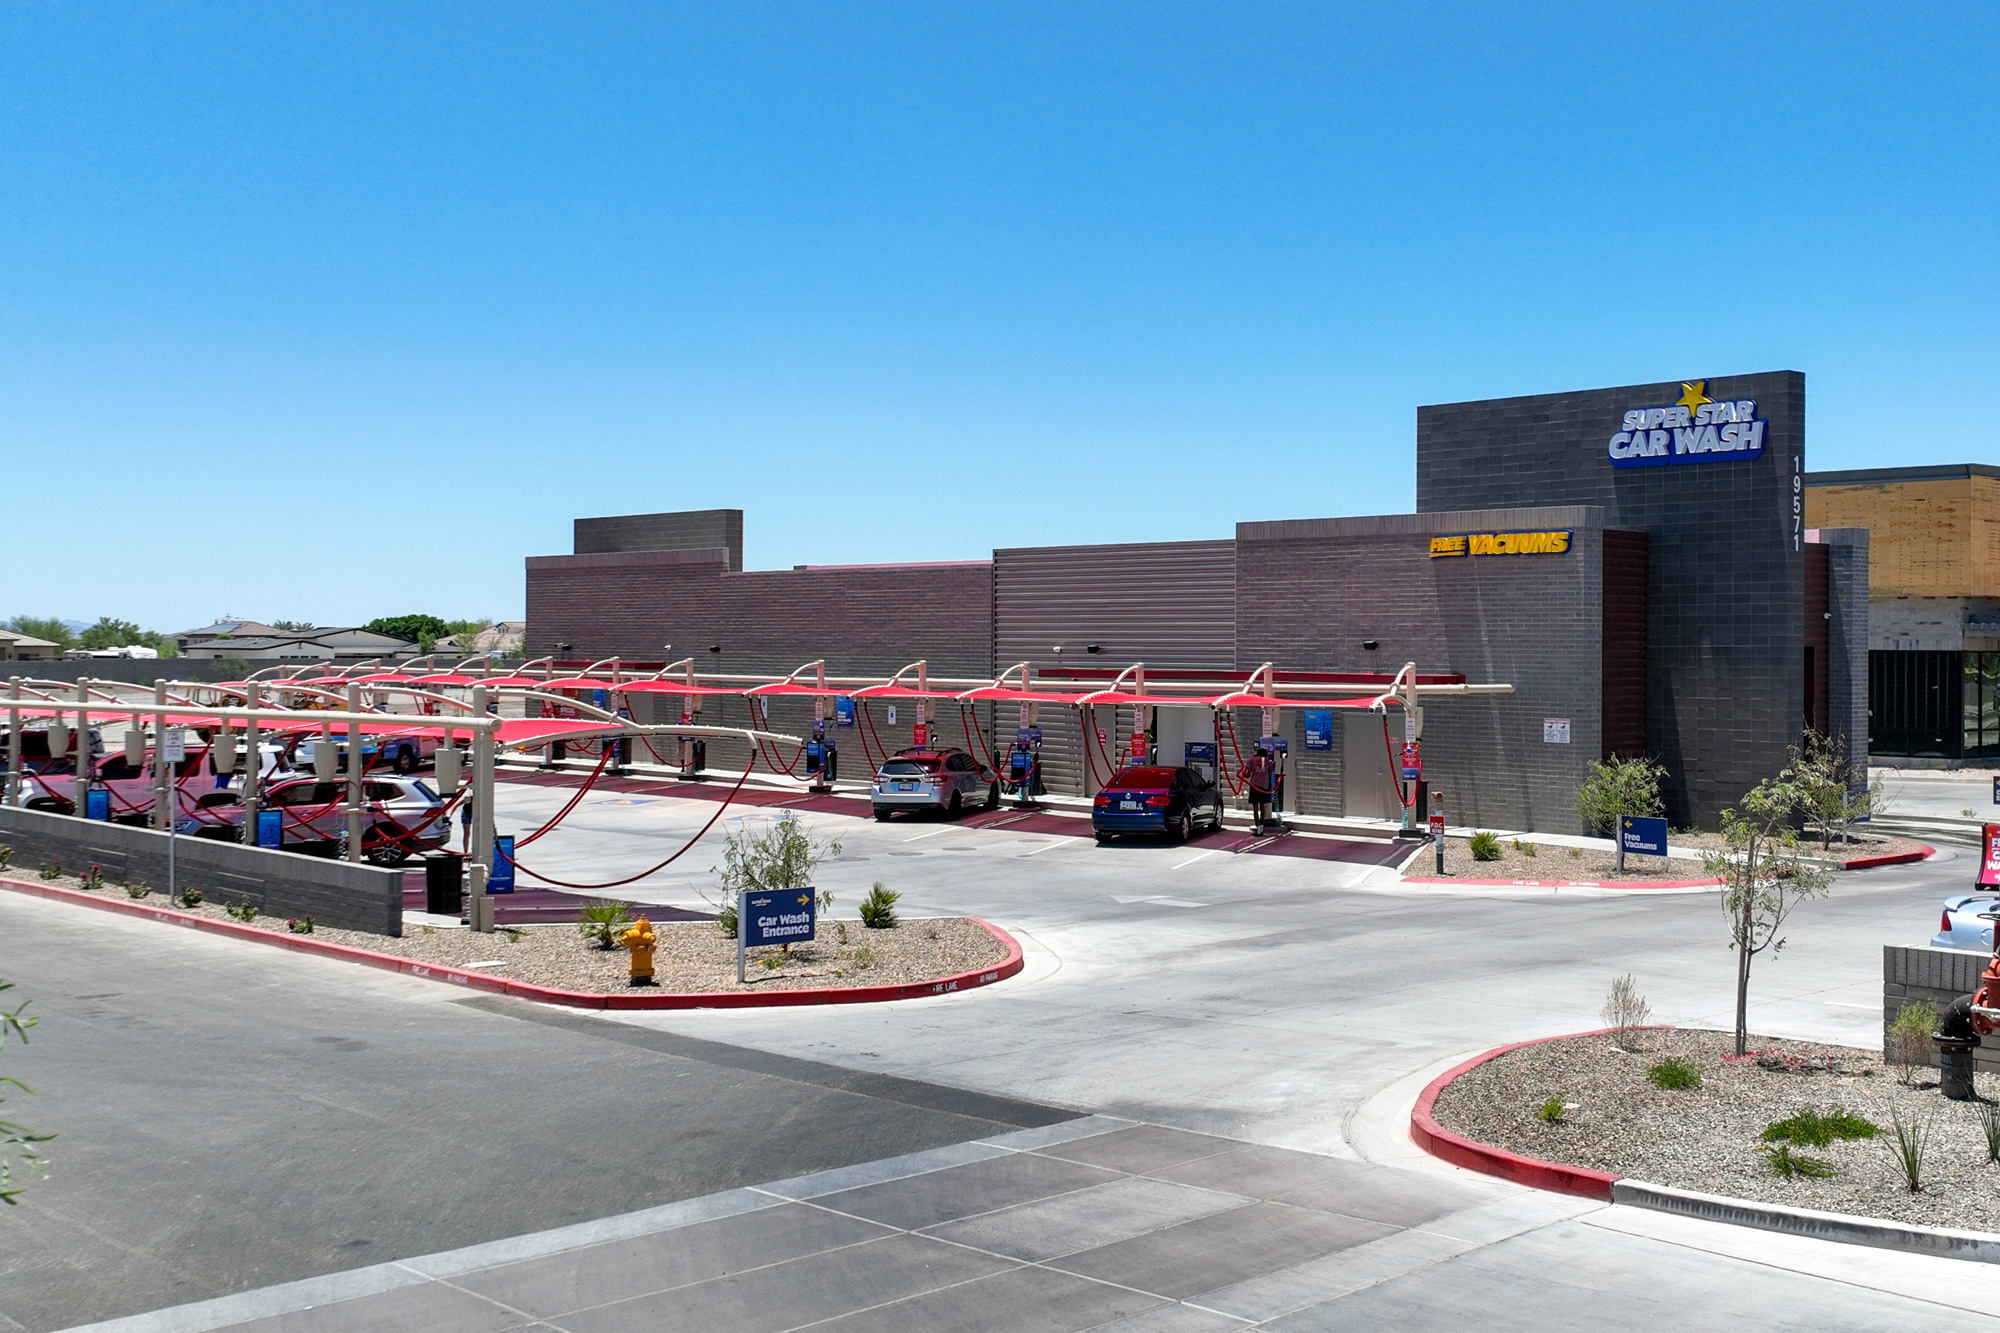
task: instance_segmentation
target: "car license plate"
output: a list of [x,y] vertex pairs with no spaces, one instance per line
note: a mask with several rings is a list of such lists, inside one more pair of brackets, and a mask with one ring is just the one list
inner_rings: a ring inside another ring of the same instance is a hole
[[915,783],[896,783],[896,790],[903,792],[910,792],[915,790]]
[[1120,801],[1120,808],[1124,810],[1138,810],[1140,807],[1138,801]]

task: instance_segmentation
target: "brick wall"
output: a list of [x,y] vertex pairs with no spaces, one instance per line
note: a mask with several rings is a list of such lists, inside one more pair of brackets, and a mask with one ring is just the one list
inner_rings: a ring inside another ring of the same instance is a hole
[[[1991,953],[1901,946],[1883,946],[1883,1017],[1884,1055],[1888,1056],[1888,1033],[1905,1004],[1928,1000],[1941,1012],[1959,997],[1978,990]],[[1992,1040],[1974,1051],[1976,1069],[1981,1072],[2000,1072],[2000,1040]],[[1930,1062],[1935,1066],[1936,1056],[1933,1049]]]
[[709,510],[575,519],[573,526],[573,553],[588,554],[716,548],[727,552],[726,566],[733,571],[742,569],[743,511],[739,509]]
[[[1426,779],[1445,795],[1450,821],[1554,832],[1579,832],[1573,793],[1601,749],[1603,512],[1593,506],[1557,507],[1238,524],[1236,659],[1250,666],[1268,660],[1301,670],[1393,672],[1412,659],[1426,672],[1461,672],[1472,682],[1513,684],[1514,694],[1428,701],[1423,745]],[[1428,542],[1434,534],[1572,529],[1571,550],[1558,555],[1430,559]],[[1338,780],[1338,755],[1311,755],[1301,771],[1302,807],[1316,813],[1313,789]],[[1543,719],[1569,718],[1570,744],[1544,744]]]
[[[403,871],[189,837],[174,838],[175,881],[180,889],[200,888],[210,902],[233,904],[246,898],[256,902],[263,914],[283,918],[311,916],[317,924],[390,936],[401,936]],[[0,807],[0,841],[15,849],[11,872],[21,878],[54,862],[73,874],[98,865],[108,883],[143,883],[164,894],[167,884],[167,835],[147,829],[78,819],[70,816]]]
[[1802,486],[1804,458],[1804,377],[1796,371],[1709,379],[1708,394],[1715,399],[1755,398],[1767,425],[1764,454],[1754,459],[1623,469],[1610,467],[1606,448],[1627,409],[1674,403],[1682,393],[1680,381],[1418,408],[1417,508],[1424,513],[1484,506],[1573,503],[1602,507],[1605,526],[1646,532],[1649,539],[1648,747],[1670,772],[1665,796],[1671,822],[1713,827],[1721,810],[1782,766],[1802,727],[1803,513],[1794,514],[1795,485]]
[[1872,633],[1869,582],[1871,535],[1867,529],[1847,528],[1819,528],[1818,539],[1828,550],[1828,608],[1833,618],[1828,623],[1828,730],[1844,741],[1846,753],[1858,772],[1865,774],[1868,757],[1868,656]]

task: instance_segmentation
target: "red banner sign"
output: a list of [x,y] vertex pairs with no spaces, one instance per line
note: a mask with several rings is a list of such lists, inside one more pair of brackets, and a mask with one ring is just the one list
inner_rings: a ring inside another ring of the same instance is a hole
[[1981,886],[2000,886],[2000,824],[1985,824],[1983,828],[1984,855],[1977,883]]

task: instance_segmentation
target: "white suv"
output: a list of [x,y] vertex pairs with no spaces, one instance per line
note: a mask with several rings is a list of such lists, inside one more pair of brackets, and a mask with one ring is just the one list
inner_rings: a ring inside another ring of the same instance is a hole
[[1001,794],[997,779],[987,779],[971,756],[962,750],[941,748],[912,748],[902,750],[883,764],[872,785],[871,806],[875,819],[885,821],[897,810],[939,810],[955,816],[968,806],[982,803],[985,809],[997,808]]

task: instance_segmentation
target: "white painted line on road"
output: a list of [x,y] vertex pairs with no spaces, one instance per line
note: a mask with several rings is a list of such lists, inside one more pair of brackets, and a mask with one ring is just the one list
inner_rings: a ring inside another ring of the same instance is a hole
[[1828,1001],[1820,1002],[1829,1006],[1874,1011],[1881,1011],[1881,1004],[1858,1004]]
[[1219,853],[1222,849],[1216,848],[1201,853],[1190,859],[1170,867],[1174,871],[1194,864],[1201,860]]
[[1051,841],[1030,851],[1018,854],[1023,857],[1035,855],[1052,848],[1064,845],[1068,842],[1081,840],[1066,840]]
[[904,839],[903,841],[907,842],[921,840],[955,830],[948,828],[941,828],[927,833]]

